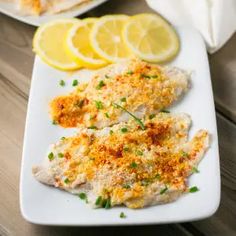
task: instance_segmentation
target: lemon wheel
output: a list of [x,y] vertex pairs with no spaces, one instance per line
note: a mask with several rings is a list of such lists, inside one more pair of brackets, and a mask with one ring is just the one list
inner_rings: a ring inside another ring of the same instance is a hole
[[81,66],[73,60],[73,58],[69,56],[66,52],[65,43],[65,38],[70,28],[74,25],[80,21],[76,19],[59,19],[47,23],[39,27],[36,32],[33,39],[33,49],[38,56],[44,61],[51,66],[61,70],[74,70],[80,68]]
[[117,62],[129,58],[133,56],[132,52],[128,49],[122,38],[122,30],[127,21],[128,21],[129,17],[125,15],[108,15],[103,17],[102,17],[95,22],[91,30],[90,35],[90,42],[92,46],[94,51],[101,57],[109,62]]
[[84,67],[92,69],[99,68],[106,65],[107,63],[105,60],[101,59],[98,55],[93,49],[90,43],[89,38],[90,31],[93,25],[96,21],[96,18],[87,18],[87,19],[80,21],[73,26],[72,26],[67,35],[66,42],[66,46],[68,54],[73,58],[76,62]]
[[167,61],[171,59],[178,53],[179,49],[179,40],[177,35],[175,31],[168,22],[167,22],[161,17],[157,15],[153,14],[139,14],[129,18],[129,19],[124,26],[122,34],[124,41],[129,49],[137,56],[146,61],[151,62],[162,62]]

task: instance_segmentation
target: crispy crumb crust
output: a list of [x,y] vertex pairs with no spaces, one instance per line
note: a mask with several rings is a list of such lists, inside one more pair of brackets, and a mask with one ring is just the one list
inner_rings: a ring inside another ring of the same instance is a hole
[[[78,136],[67,138],[59,142],[58,146],[65,146],[62,152],[63,157],[56,157],[51,161],[53,167],[50,171],[55,167],[53,163],[56,162],[62,172],[54,175],[54,185],[61,188],[72,189],[86,183],[93,185],[93,191],[96,196],[101,196],[105,199],[111,199],[111,205],[125,204],[129,207],[134,208],[139,208],[146,205],[144,199],[148,196],[153,194],[153,186],[160,186],[156,189],[166,187],[173,192],[182,193],[187,190],[187,178],[191,173],[193,167],[197,165],[206,150],[208,146],[208,135],[207,131],[199,131],[192,141],[187,144],[187,136],[190,123],[190,118],[186,115],[174,115],[160,113],[154,119],[145,121],[146,130],[142,130],[138,124],[132,120],[127,123],[122,123],[113,127],[112,132],[104,135],[99,134],[100,131],[91,131],[85,130]],[[125,132],[121,132],[124,127],[128,130]],[[67,183],[64,182],[66,177]],[[81,183],[81,175],[83,180]]]
[[120,73],[111,74],[111,71],[114,70],[115,65],[108,66],[106,70],[98,71],[96,75],[92,78],[91,82],[87,84],[82,84],[71,94],[54,98],[50,105],[50,109],[52,118],[55,122],[64,127],[82,127],[96,126],[102,128],[117,123],[119,119],[122,115],[123,111],[114,107],[114,102],[123,106],[123,107],[131,112],[136,112],[143,111],[140,115],[142,118],[144,113],[149,114],[153,112],[155,113],[161,109],[169,106],[180,97],[183,92],[187,90],[188,85],[187,76],[183,72],[179,72],[182,77],[177,79],[171,78],[165,73],[165,69],[160,67],[149,64],[139,60],[130,60],[123,66],[124,70]]

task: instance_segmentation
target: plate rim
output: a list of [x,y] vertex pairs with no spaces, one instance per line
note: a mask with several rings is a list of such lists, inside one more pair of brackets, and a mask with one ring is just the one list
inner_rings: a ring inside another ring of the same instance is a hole
[[[77,10],[73,8],[63,12],[57,14],[51,15],[49,16],[53,18],[50,18],[41,23],[37,21],[37,19],[33,20],[28,17],[35,17],[33,16],[24,16],[19,14],[15,14],[17,13],[13,11],[10,11],[3,6],[6,5],[14,5],[14,3],[4,3],[0,1],[0,13],[1,13],[16,20],[27,24],[30,25],[38,27],[43,24],[54,19],[63,18],[72,18],[81,15],[94,8],[108,1],[109,0],[98,0],[94,1],[92,0],[91,2],[85,3],[86,5],[79,7]],[[68,14],[68,16],[64,16],[64,14]],[[38,16],[38,19],[40,19],[40,16]],[[37,17],[36,15],[35,18]]]

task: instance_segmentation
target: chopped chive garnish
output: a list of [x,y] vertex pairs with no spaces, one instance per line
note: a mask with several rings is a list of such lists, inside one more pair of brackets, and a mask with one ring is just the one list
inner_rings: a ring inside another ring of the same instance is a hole
[[101,101],[95,101],[96,108],[99,109],[103,109],[103,105]]
[[88,129],[92,129],[96,130],[98,128],[95,126],[91,126],[89,127],[88,128]]
[[193,193],[199,191],[198,187],[196,186],[194,186],[190,188],[189,191],[191,193]]
[[161,178],[160,174],[156,174],[155,178],[159,180],[161,179]]
[[188,158],[189,156],[189,154],[183,151],[182,151],[181,155],[183,156],[181,157]]
[[106,73],[105,78],[109,79],[107,78],[110,78]]
[[54,159],[54,155],[53,152],[51,152],[48,154],[48,158],[50,161]]
[[94,115],[90,115],[90,116],[89,120],[93,120],[96,116]]
[[53,125],[57,125],[57,123],[54,119],[52,122]]
[[77,101],[75,104],[75,106],[79,106],[77,107],[82,108],[84,103],[84,100],[79,100],[81,101]]
[[99,81],[98,85],[96,87],[97,90],[100,90],[103,86],[104,88],[105,84],[103,80]]
[[60,80],[59,84],[61,85],[59,86],[63,86],[61,87],[65,86],[65,81],[64,80]]
[[135,72],[132,71],[129,71],[128,70],[127,75],[131,75]]
[[87,200],[87,195],[84,193],[82,192],[78,194],[78,197],[82,200]]
[[129,151],[129,148],[128,147],[124,147],[123,150],[125,151]]
[[152,77],[150,76],[145,74],[141,74],[142,79],[143,78],[146,78],[150,79]]
[[170,111],[165,109],[161,109],[160,112],[165,113],[170,113]]
[[168,189],[166,185],[165,188],[160,191],[160,193],[161,195],[165,193]]
[[128,184],[124,184],[122,187],[126,189],[130,189],[132,187]]
[[107,199],[102,199],[101,205],[103,209],[104,207],[105,209],[106,202],[107,204]]
[[149,181],[144,179],[144,180],[141,181],[141,185],[144,186],[148,186],[148,185],[150,182]]
[[195,167],[192,167],[192,172],[197,173],[201,172]]
[[122,102],[126,102],[126,97],[124,97],[119,100]]
[[67,177],[64,181],[65,184],[68,184],[70,182],[68,178]]
[[65,137],[61,137],[61,140],[65,140],[66,138]]
[[137,150],[136,153],[138,156],[142,156],[143,154],[143,152],[139,150]]
[[126,218],[126,214],[125,216],[124,212],[121,212],[120,214],[120,218]]
[[111,118],[110,117],[108,113],[104,113],[107,118]]
[[107,209],[111,208],[111,201],[109,197],[108,199],[104,199],[102,200],[102,204],[101,204],[103,208]]
[[107,209],[111,208],[111,202],[110,198],[108,198],[105,205],[105,209]]
[[131,168],[136,168],[138,165],[134,162],[133,161],[130,165]]
[[119,108],[118,104],[114,103],[112,103],[112,105],[113,107],[118,109]]
[[58,153],[58,157],[61,158],[65,157],[64,156],[64,154],[62,153]]
[[151,78],[158,78],[158,75],[152,75]]
[[123,107],[118,104],[114,103],[113,102],[113,106],[117,108],[119,108],[126,112],[132,117],[133,117],[135,121],[139,124],[143,131],[144,129],[145,131],[145,127],[142,121],[140,121],[142,120],[138,118]]
[[128,129],[124,127],[122,128],[121,129],[122,134],[123,133],[127,133],[128,131]]
[[73,86],[77,86],[78,84],[78,80],[73,80],[72,85]]
[[110,135],[111,135],[115,132],[112,130],[109,131]]
[[102,197],[100,195],[96,200],[95,205],[97,206],[101,205],[102,201]]
[[144,78],[146,78],[150,79],[152,77],[148,75],[145,75]]
[[152,119],[156,117],[156,114],[150,114],[149,117],[149,119]]

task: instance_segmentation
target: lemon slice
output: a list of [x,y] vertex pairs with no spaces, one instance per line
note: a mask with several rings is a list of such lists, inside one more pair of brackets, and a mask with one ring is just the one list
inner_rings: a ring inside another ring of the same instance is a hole
[[116,62],[132,57],[132,53],[127,47],[123,41],[122,36],[122,29],[125,24],[129,18],[128,16],[124,15],[108,15],[103,17],[102,17],[95,22],[91,30],[90,37],[90,41],[93,48],[96,53],[101,57],[109,62]]
[[65,70],[74,70],[82,66],[78,65],[66,52],[65,43],[65,38],[68,32],[72,26],[76,24],[80,20],[74,19],[59,19],[47,23],[38,28],[34,36],[33,41],[33,49],[40,58],[48,64],[58,69]]
[[174,29],[161,17],[157,15],[153,14],[138,14],[130,18],[123,28],[123,32],[122,36],[127,46],[131,49],[134,54],[144,60],[151,62],[163,62],[171,59],[178,53],[179,49],[179,40],[177,35]]
[[89,41],[89,37],[90,31],[93,25],[96,21],[96,18],[88,18],[84,20],[77,23],[69,30],[66,41],[66,45],[68,54],[79,64],[87,68],[95,69],[106,65],[108,63],[107,62],[99,57],[93,50],[91,46]]

